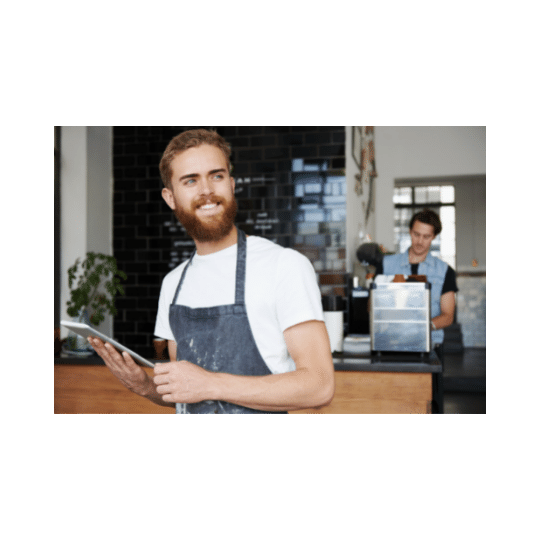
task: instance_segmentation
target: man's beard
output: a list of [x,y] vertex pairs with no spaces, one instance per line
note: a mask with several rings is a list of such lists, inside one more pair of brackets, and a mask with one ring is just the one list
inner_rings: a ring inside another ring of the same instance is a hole
[[[234,196],[230,202],[221,197],[215,196],[201,198],[193,202],[190,210],[185,210],[181,208],[177,207],[174,213],[179,222],[183,225],[187,232],[194,240],[202,242],[215,242],[220,240],[227,236],[233,228],[237,210],[237,203]],[[220,204],[223,208],[223,212],[215,216],[210,216],[204,221],[198,218],[195,212],[198,207],[211,203]]]

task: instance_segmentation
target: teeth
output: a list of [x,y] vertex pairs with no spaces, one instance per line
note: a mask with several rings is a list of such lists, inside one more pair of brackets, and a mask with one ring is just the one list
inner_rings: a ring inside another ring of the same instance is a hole
[[207,204],[200,207],[202,209],[210,209],[215,207],[216,206],[215,202],[214,204]]

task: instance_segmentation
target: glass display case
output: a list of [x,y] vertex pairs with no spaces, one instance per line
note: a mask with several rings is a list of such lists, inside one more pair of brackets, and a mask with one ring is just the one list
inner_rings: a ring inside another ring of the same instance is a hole
[[430,284],[426,282],[384,283],[371,283],[370,296],[370,322],[371,344],[372,351],[430,353],[431,343]]

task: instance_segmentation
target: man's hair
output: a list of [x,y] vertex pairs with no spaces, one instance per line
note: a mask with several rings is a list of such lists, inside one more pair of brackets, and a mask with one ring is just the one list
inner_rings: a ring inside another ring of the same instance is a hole
[[433,226],[434,230],[434,236],[436,236],[440,233],[442,229],[442,225],[438,214],[433,211],[428,209],[425,209],[420,212],[416,213],[411,219],[409,225],[409,230],[412,230],[415,222],[418,221]]
[[171,185],[172,174],[171,163],[177,155],[186,150],[206,144],[214,146],[218,148],[223,152],[228,164],[229,174],[231,171],[231,165],[230,160],[231,150],[230,146],[221,135],[214,131],[203,129],[195,129],[186,131],[174,137],[169,143],[164,152],[160,162],[159,168],[163,184],[170,189]]

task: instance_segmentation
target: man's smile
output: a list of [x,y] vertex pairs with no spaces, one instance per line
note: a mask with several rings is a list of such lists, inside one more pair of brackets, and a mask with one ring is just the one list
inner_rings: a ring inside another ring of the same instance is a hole
[[197,211],[200,215],[205,216],[211,216],[217,214],[220,210],[221,204],[218,202],[211,202],[199,206],[197,207]]

